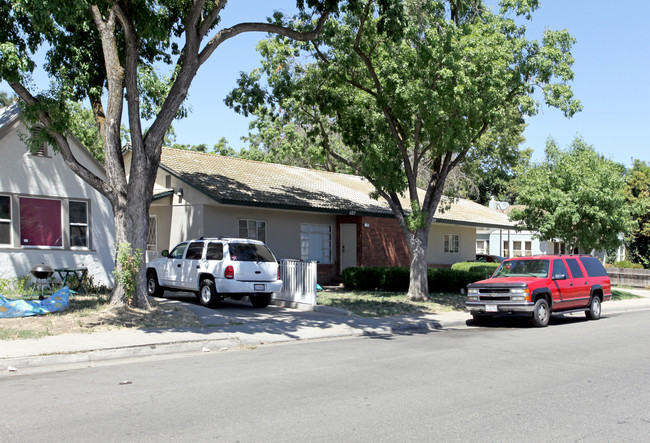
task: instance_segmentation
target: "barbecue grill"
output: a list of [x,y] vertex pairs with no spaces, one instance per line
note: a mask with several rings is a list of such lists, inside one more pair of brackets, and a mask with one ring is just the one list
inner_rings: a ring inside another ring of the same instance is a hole
[[36,280],[36,281],[32,289],[32,296],[37,285],[40,286],[41,294],[39,298],[44,300],[44,287],[46,286],[50,287],[48,280],[52,275],[54,273],[54,269],[50,266],[42,263],[33,266],[30,270],[30,272]]

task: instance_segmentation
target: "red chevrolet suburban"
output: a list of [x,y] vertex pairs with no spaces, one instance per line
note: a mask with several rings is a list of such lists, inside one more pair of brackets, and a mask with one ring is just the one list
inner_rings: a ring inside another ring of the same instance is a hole
[[490,278],[467,285],[467,298],[466,307],[473,317],[476,324],[480,324],[486,317],[513,314],[530,316],[533,325],[539,327],[547,326],[552,313],[585,312],[588,319],[595,320],[601,316],[601,303],[611,299],[611,283],[606,271],[598,259],[589,255],[544,255],[542,256],[518,257],[505,260]]

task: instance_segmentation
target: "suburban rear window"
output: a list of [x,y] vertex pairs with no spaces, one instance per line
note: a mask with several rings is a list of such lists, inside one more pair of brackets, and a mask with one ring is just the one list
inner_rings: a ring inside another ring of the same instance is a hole
[[576,259],[567,259],[566,261],[570,269],[572,277],[575,278],[582,278],[583,276],[582,272],[578,263]]
[[206,255],[206,259],[209,260],[222,260],[223,258],[223,244],[221,243],[209,243],[207,248]]
[[589,277],[607,276],[607,272],[601,263],[597,258],[593,257],[579,257]]
[[230,258],[234,261],[244,261],[267,262],[275,262],[275,259],[269,249],[265,245],[249,243],[230,243],[229,246]]

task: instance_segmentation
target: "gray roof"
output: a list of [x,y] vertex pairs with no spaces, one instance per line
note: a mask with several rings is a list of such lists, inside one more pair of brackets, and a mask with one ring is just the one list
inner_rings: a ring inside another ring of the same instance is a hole
[[19,115],[21,111],[19,105],[15,103],[11,105],[0,109],[0,130],[6,125],[14,121]]
[[[369,196],[376,189],[363,177],[338,173],[334,173],[272,163],[260,162],[186,150],[163,148],[160,167],[220,203],[228,204],[332,213],[378,216],[392,216],[392,211],[383,199],[376,200]],[[439,209],[435,217],[437,221],[476,226],[513,227],[506,215],[468,200],[460,199],[443,212]],[[408,198],[403,198],[402,204],[409,209]]]

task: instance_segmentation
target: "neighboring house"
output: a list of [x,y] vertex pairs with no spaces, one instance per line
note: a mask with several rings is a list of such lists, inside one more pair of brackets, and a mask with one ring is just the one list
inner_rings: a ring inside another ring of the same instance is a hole
[[[496,255],[504,257],[513,257],[537,255],[552,255],[578,253],[586,253],[598,256],[601,260],[605,258],[606,254],[601,252],[577,250],[571,251],[567,249],[565,244],[558,240],[545,241],[535,238],[533,231],[510,229],[498,229],[491,228],[477,230],[476,253]],[[492,199],[489,203],[489,208],[509,216],[513,208],[522,209],[523,205],[512,205]],[[617,249],[616,256],[611,258],[615,261],[623,260],[625,256],[625,248],[622,241],[621,246]]]
[[[401,230],[387,203],[370,197],[375,188],[363,177],[246,160],[191,151],[163,148],[153,199],[150,209],[149,259],[165,249],[170,249],[182,240],[204,236],[227,236],[253,238],[264,241],[279,259],[292,259],[318,262],[318,282],[323,283],[338,281],[342,270],[350,266],[409,266],[409,255]],[[431,227],[426,259],[430,266],[448,266],[458,261],[475,260],[476,227],[513,228],[505,215],[470,201],[461,199],[444,212],[439,210]],[[128,152],[125,158],[128,164],[130,158]]]
[[[109,201],[81,179],[65,164],[61,155],[53,152],[52,147],[45,144],[34,154],[30,153],[20,137],[28,132],[19,117],[20,111],[17,104],[6,108],[0,108],[0,153],[2,157],[0,164],[0,278],[8,279],[30,275],[32,265],[44,263],[54,268],[75,267],[87,267],[89,276],[97,283],[112,285],[114,281],[113,275],[115,247],[114,242],[114,223],[112,210]],[[105,177],[103,168],[77,140],[71,137],[69,141],[75,157],[87,168],[100,177]]]

